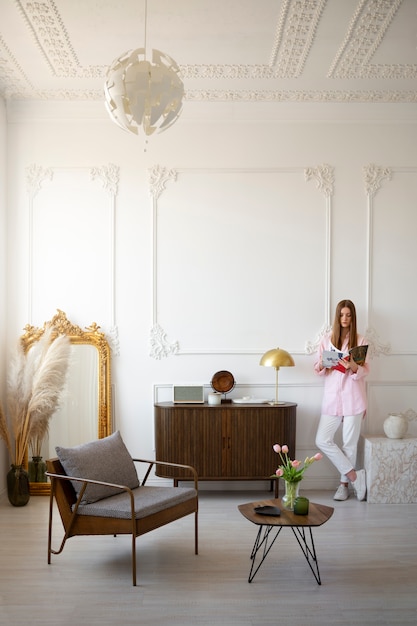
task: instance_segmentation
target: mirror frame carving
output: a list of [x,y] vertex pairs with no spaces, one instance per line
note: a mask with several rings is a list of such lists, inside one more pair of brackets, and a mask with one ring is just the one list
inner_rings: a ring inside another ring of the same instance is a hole
[[[67,335],[72,345],[91,345],[97,348],[99,361],[98,372],[98,413],[97,417],[98,439],[103,438],[111,434],[112,430],[111,397],[111,349],[104,333],[100,331],[100,327],[94,322],[83,330],[78,326],[71,323],[62,310],[57,308],[57,312],[50,322],[45,322],[43,327],[39,328],[28,324],[24,328],[25,334],[19,338],[26,353],[34,343],[40,339],[48,325],[52,326],[57,335]],[[45,483],[30,483],[30,495],[48,495],[50,491],[50,482]],[[28,450],[26,456],[26,466],[27,464]]]

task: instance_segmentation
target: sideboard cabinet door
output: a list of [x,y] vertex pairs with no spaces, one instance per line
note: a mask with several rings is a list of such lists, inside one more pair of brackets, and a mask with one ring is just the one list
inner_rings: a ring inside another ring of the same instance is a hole
[[[199,477],[222,477],[222,448],[224,444],[222,433],[222,414],[218,411],[212,411],[210,407],[191,405],[173,405],[167,402],[168,406],[159,405],[155,407],[155,437],[156,459],[193,466],[196,470]],[[184,470],[158,466],[156,472],[158,476],[177,478],[182,478],[186,475]]]
[[244,410],[225,409],[230,445],[226,475],[230,477],[244,479],[264,479],[274,474],[279,464],[279,457],[273,450],[274,443],[287,444],[294,455],[295,449],[295,439],[296,425],[295,406],[288,406],[280,405],[276,407],[266,405],[259,407],[245,406]]

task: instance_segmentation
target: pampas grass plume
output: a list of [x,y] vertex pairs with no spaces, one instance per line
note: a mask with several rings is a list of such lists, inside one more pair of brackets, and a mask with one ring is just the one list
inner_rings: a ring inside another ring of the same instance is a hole
[[23,463],[26,452],[31,441],[41,442],[47,434],[50,420],[58,407],[61,393],[65,383],[69,362],[71,344],[69,337],[64,335],[59,335],[54,340],[54,329],[48,324],[40,338],[26,353],[20,341],[11,360],[8,378],[8,408],[15,445],[15,455],[12,454],[11,439],[7,425],[7,421],[3,411],[0,412],[0,435],[4,440],[15,465],[19,465]]

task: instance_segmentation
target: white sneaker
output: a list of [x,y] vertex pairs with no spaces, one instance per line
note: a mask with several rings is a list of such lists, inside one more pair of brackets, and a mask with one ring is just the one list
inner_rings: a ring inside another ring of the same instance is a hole
[[344,501],[348,499],[349,495],[348,485],[340,484],[333,498],[335,500],[340,501]]
[[359,501],[364,501],[366,494],[366,479],[365,470],[361,469],[356,472],[357,476],[356,480],[352,483],[356,496]]

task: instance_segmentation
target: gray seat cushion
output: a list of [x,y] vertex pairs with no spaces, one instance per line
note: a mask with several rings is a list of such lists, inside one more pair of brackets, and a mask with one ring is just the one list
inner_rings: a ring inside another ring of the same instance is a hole
[[[197,495],[195,488],[177,487],[162,487],[142,486],[132,491],[134,492],[135,519],[140,519],[191,499]],[[102,499],[93,503],[80,505],[77,512],[81,515],[125,519],[131,519],[131,510],[130,497],[127,492],[123,492],[116,495]]]
[[[139,480],[133,460],[123,441],[119,431],[117,431],[110,436],[70,448],[56,446],[56,453],[67,475],[78,478],[85,478],[118,484],[134,489],[139,487]],[[86,489],[82,499],[83,504],[92,503],[116,494],[120,494],[120,489],[99,485],[89,484]],[[78,481],[72,482],[78,498],[83,483]]]

